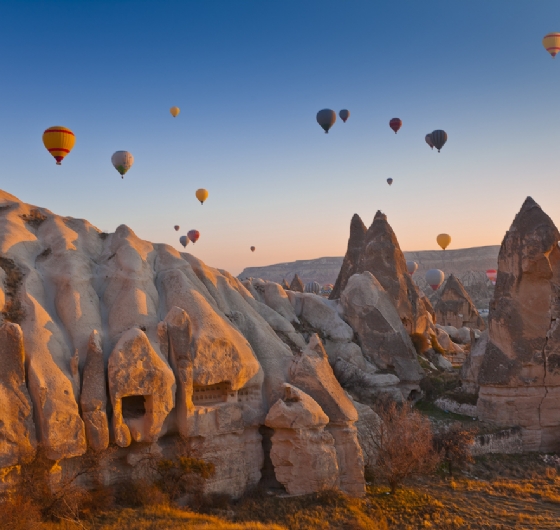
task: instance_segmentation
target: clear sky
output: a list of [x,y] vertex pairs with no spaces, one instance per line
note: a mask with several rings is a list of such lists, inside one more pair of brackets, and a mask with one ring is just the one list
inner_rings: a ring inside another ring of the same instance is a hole
[[[545,33],[560,30],[559,0],[443,0],[439,1],[307,0],[56,1],[0,0],[0,154],[2,161],[0,187],[24,201],[46,207],[58,214],[86,218],[105,232],[127,223],[141,238],[179,246],[178,237],[193,227],[202,232],[199,242],[187,249],[210,265],[239,273],[244,267],[345,254],[351,216],[357,212],[368,226],[378,208],[386,213],[403,250],[435,249],[438,232],[452,234],[451,249],[499,243],[526,196],[530,195],[560,225],[559,81],[560,58],[552,59],[540,44]],[[71,154],[58,166],[41,144],[42,131],[55,124],[71,128],[78,138]],[[352,112],[346,125],[339,119],[327,136],[315,122],[316,112],[324,107]],[[115,150],[129,150],[136,159],[123,181],[109,163]],[[450,138],[440,154],[426,146],[423,136],[435,129],[444,129]],[[200,186],[209,189],[210,198],[202,207],[193,195]],[[403,128],[395,136],[387,124],[394,116],[403,119]],[[175,120],[168,111],[175,104],[182,112]]]

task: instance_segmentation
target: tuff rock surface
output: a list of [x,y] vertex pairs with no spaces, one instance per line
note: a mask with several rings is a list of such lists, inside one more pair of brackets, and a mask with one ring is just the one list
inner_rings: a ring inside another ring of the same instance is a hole
[[[23,203],[8,193],[0,192],[0,425],[0,476],[6,476],[15,465],[33,458],[38,441],[59,473],[69,466],[75,469],[88,447],[102,455],[109,445],[116,446],[116,459],[102,464],[101,475],[106,483],[142,476],[140,463],[146,454],[167,456],[176,453],[185,442],[198,458],[213,462],[217,473],[205,483],[206,491],[239,495],[260,481],[266,460],[276,462],[270,470],[289,492],[309,492],[333,484],[350,494],[361,495],[365,491],[362,450],[358,441],[356,408],[336,379],[322,340],[338,360],[339,356],[374,372],[353,340],[354,332],[339,314],[337,305],[313,294],[287,293],[280,285],[253,278],[242,282],[227,272],[208,267],[197,258],[168,246],[141,240],[124,224],[111,234],[102,233],[85,220],[57,216],[48,210]],[[294,396],[303,396],[296,408],[313,412],[308,424],[288,429],[279,417],[289,417],[286,384]],[[291,443],[297,454],[286,452]]]
[[[479,418],[503,426],[518,426],[522,428],[524,450],[557,451],[560,447],[560,325],[560,249],[558,245],[560,234],[552,221],[532,198],[528,196],[504,238],[498,258],[498,275],[494,298],[490,304],[488,342],[478,370],[479,396],[477,406]],[[477,374],[474,361],[468,373]]]

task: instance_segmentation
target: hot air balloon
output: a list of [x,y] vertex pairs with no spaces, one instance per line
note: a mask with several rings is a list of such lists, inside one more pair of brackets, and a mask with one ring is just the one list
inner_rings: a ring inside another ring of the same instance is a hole
[[447,234],[443,233],[437,236],[436,240],[439,246],[444,250],[448,247],[451,241],[451,236]]
[[183,235],[179,239],[180,244],[184,247],[185,247],[185,249],[189,242],[189,238],[188,237]]
[[334,287],[333,284],[325,284],[321,289],[320,294],[324,296],[328,296],[331,294]]
[[193,245],[199,239],[200,235],[199,231],[195,230],[190,230],[187,234],[189,240],[193,242]]
[[321,287],[319,283],[315,281],[311,282],[309,282],[305,285],[304,290],[304,292],[309,293],[319,294],[321,289]]
[[427,283],[431,286],[434,291],[440,287],[444,280],[444,274],[442,270],[436,269],[431,269],[426,272],[426,279]]
[[393,182],[393,178],[387,178],[387,183],[391,186]]
[[177,117],[180,112],[180,109],[177,107],[175,106],[170,108],[170,112],[173,117]]
[[316,118],[318,123],[325,131],[325,133],[328,133],[329,129],[333,126],[336,120],[336,114],[334,110],[328,109],[321,109],[317,114]]
[[488,278],[494,286],[496,284],[497,276],[497,270],[493,269],[490,269],[486,271],[486,274]]
[[425,140],[426,142],[430,147],[433,150],[434,145],[432,141],[432,137],[431,134],[427,134],[425,137]]
[[398,118],[392,118],[389,123],[390,127],[395,133],[395,135],[402,126],[402,120],[401,120]]
[[344,121],[342,122],[346,122],[350,115],[350,112],[346,109],[344,109],[339,112],[339,117]]
[[250,249],[253,253],[254,252],[256,248],[254,247],[256,246],[251,246]]
[[447,140],[447,134],[445,131],[441,130],[434,130],[431,134],[431,140],[433,144],[433,146],[437,148],[439,153],[442,147],[443,147]]
[[550,54],[554,58],[560,50],[560,33],[549,33],[544,37],[542,42],[544,47]]
[[175,232],[176,230],[177,232],[180,228],[180,226],[178,225],[174,225]]
[[69,129],[62,126],[54,126],[45,130],[42,137],[43,142],[45,147],[55,159],[57,165],[60,165],[65,156],[70,153],[75,143],[75,134]]
[[197,199],[200,201],[201,205],[206,201],[209,195],[208,191],[205,189],[198,189],[195,194]]
[[130,152],[124,151],[117,151],[111,156],[111,161],[116,170],[120,173],[122,178],[124,178],[124,174],[131,168],[134,162],[134,158]]
[[418,264],[414,261],[406,261],[406,264],[408,272],[411,275],[415,274],[414,273],[418,268]]

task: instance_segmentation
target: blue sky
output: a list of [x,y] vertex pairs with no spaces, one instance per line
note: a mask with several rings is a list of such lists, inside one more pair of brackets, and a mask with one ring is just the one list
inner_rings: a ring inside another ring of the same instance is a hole
[[[209,264],[238,273],[245,267],[345,253],[350,219],[357,212],[368,226],[378,208],[385,212],[404,250],[433,249],[438,232],[452,234],[451,249],[499,243],[526,196],[531,195],[558,224],[560,220],[560,175],[558,87],[560,59],[553,60],[541,46],[544,34],[560,30],[560,3],[555,0],[435,1],[310,0],[90,1],[0,2],[0,69],[0,154],[3,164],[0,187],[27,202],[49,208],[59,214],[86,218],[103,230],[111,231],[124,222],[144,239],[178,245],[178,236],[194,227],[202,233],[198,243],[187,248]],[[73,152],[58,167],[41,144],[41,133],[52,124],[70,127],[78,138]],[[326,136],[314,120],[317,110],[348,108],[352,115],[345,125],[340,119]],[[109,163],[113,151],[125,149],[133,153],[136,162],[123,181]],[[439,155],[424,143],[425,134],[441,127],[450,137]],[[204,207],[197,202],[193,192],[203,186],[211,193]],[[395,136],[387,124],[394,116],[403,119],[403,128]],[[182,109],[175,120],[168,112],[173,104]]]

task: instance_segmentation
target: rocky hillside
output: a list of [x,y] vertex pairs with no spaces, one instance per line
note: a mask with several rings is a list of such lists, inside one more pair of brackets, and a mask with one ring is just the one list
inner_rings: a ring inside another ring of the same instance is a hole
[[[364,273],[351,277],[339,300],[328,300],[313,293],[287,292],[278,284],[259,279],[242,281],[170,246],[142,240],[124,224],[108,235],[82,219],[59,216],[44,208],[27,204],[0,190],[0,490],[16,479],[18,464],[32,460],[37,453],[52,462],[52,473],[77,469],[88,448],[100,456],[100,479],[109,483],[130,481],[142,476],[144,455],[168,457],[188,452],[215,465],[216,474],[205,483],[206,491],[239,496],[266,475],[289,494],[303,494],[336,487],[353,496],[365,494],[364,465],[373,455],[367,428],[376,417],[370,406],[380,397],[403,401],[418,393],[424,373],[408,333],[434,327],[426,318],[427,305],[413,308],[400,289],[384,290],[394,276],[403,277],[404,259],[386,219],[378,219],[371,234],[372,249],[390,249],[382,268],[372,261]],[[417,302],[420,295],[412,285]]]
[[[438,268],[444,270],[447,275],[452,274],[460,280],[478,309],[487,309],[493,292],[493,287],[486,277],[485,270],[497,268],[499,245],[488,246],[440,251],[404,251],[405,260],[412,260],[418,263],[419,267],[413,278],[430,299],[434,305],[437,301],[437,296],[427,284],[424,278],[425,272],[432,268]],[[343,257],[325,257],[314,259],[282,263],[261,267],[248,267],[239,275],[240,279],[251,277],[280,282],[285,278],[289,282],[296,273],[300,276],[303,282],[316,281],[323,285],[329,283],[334,284],[336,280],[342,265]]]

